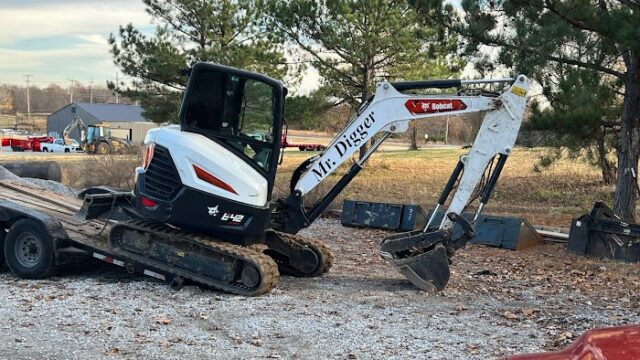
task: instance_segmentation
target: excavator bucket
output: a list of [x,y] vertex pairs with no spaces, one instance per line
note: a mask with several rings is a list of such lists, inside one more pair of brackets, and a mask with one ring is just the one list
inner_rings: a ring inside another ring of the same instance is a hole
[[420,289],[432,293],[443,290],[447,285],[450,275],[448,254],[442,242],[449,238],[447,233],[440,231],[436,231],[425,233],[419,230],[388,237],[384,239],[381,245],[381,256],[388,261],[414,285]]

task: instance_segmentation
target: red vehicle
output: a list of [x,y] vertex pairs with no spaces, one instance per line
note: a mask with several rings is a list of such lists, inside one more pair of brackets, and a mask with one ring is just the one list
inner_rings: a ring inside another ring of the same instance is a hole
[[46,136],[41,136],[39,137],[12,137],[2,138],[1,143],[1,147],[11,147],[12,151],[16,152],[31,151],[40,152],[40,143],[53,142],[53,138]]
[[32,143],[29,139],[19,138],[2,138],[2,147],[11,147],[12,151],[16,152],[29,151],[33,150]]
[[587,331],[572,344],[562,350],[557,352],[537,353],[508,356],[506,360],[636,360],[640,359],[640,325],[630,325],[624,326],[594,329]]
[[296,147],[301,151],[321,151],[325,149],[327,147],[324,145],[315,143],[309,144],[297,143],[299,144],[293,143],[289,143],[288,141],[286,132],[283,132],[281,139],[281,147],[283,148],[292,147]]
[[54,142],[54,138],[49,136],[42,136],[38,137],[28,137],[31,142],[32,151],[36,152],[40,152],[41,148],[40,144],[43,143],[52,143]]

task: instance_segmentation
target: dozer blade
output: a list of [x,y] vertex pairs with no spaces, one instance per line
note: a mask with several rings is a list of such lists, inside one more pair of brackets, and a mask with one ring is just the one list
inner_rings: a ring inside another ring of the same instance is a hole
[[393,264],[410,282],[421,290],[433,293],[444,289],[448,282],[450,275],[448,254],[443,242],[449,238],[447,233],[440,231],[425,233],[421,231],[414,231],[388,237],[384,239],[381,245],[381,256]]

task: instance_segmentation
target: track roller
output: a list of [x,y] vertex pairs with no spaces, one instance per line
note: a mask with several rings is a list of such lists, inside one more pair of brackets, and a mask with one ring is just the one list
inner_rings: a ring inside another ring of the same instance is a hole
[[305,238],[285,233],[273,231],[269,231],[266,236],[264,253],[272,257],[278,265],[281,274],[299,277],[317,277],[327,272],[333,264],[333,255],[330,249],[321,241]]

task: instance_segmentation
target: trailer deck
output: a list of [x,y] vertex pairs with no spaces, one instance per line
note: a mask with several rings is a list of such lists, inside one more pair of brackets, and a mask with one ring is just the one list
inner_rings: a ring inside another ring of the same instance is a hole
[[[61,239],[60,246],[54,248],[56,255],[56,264],[64,263],[69,255],[85,255],[122,267],[131,273],[138,272],[165,281],[171,281],[176,278],[175,274],[147,265],[143,265],[110,246],[108,240],[108,235],[111,228],[116,222],[112,220],[80,220],[73,217],[83,204],[83,200],[75,197],[67,196],[42,189],[23,185],[10,181],[0,181],[0,209],[19,209],[28,210],[35,214],[43,214],[59,221],[67,237],[66,239]],[[178,282],[172,282],[172,286],[182,286],[182,279]]]

